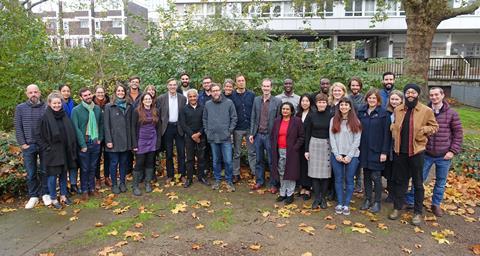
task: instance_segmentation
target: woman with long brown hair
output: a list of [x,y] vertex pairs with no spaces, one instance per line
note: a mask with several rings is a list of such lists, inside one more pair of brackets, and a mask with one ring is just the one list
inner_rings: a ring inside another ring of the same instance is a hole
[[[348,98],[344,97],[338,101],[338,108],[330,122],[330,128],[329,137],[332,151],[331,158],[335,181],[335,189],[337,196],[337,205],[334,210],[338,214],[350,215],[350,211],[349,207],[354,188],[354,184],[353,179],[359,163],[359,148],[361,137],[361,124],[355,112],[352,102]],[[346,185],[344,191],[344,183]]]
[[132,146],[133,150],[136,154],[136,162],[133,174],[133,194],[137,196],[141,195],[139,184],[142,177],[145,177],[145,191],[148,193],[152,192],[151,180],[153,179],[155,163],[155,157],[156,151],[160,149],[161,143],[161,125],[158,110],[155,105],[154,97],[149,93],[145,93],[140,96],[139,106],[132,112]]

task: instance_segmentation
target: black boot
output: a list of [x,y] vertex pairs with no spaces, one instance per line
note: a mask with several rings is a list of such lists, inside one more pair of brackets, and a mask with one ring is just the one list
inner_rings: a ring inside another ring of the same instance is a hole
[[145,171],[145,189],[146,193],[151,193],[153,190],[151,185],[152,177],[153,179],[154,169],[152,168],[146,168]]
[[327,201],[323,196],[320,202],[320,208],[322,209],[326,209],[328,205],[327,206]]
[[371,206],[370,211],[370,212],[374,213],[378,213],[381,209],[381,205],[380,202],[376,202]]
[[133,195],[137,196],[141,196],[142,195],[141,191],[139,187],[140,179],[141,181],[141,176],[143,176],[141,172],[139,171],[133,171],[133,186],[132,192],[133,190]]
[[314,200],[314,202],[312,204],[312,209],[318,209],[320,204],[320,201],[316,200]]
[[360,210],[366,210],[370,208],[371,203],[369,199],[365,199],[361,206],[360,205]]

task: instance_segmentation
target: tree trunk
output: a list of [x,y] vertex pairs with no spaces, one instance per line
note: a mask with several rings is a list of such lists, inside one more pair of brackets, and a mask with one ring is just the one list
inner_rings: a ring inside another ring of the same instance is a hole
[[434,20],[424,8],[420,8],[411,8],[408,10],[406,19],[407,25],[407,30],[406,47],[405,45],[407,63],[406,67],[405,74],[421,81],[422,92],[421,96],[424,100],[428,93],[428,73],[430,62],[430,52],[436,29],[440,22]]

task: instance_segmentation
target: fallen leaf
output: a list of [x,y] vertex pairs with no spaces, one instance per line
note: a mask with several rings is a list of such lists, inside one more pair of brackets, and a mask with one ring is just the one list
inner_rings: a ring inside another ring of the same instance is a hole
[[192,244],[191,248],[194,250],[198,250],[201,249],[202,246],[199,244],[196,243]]
[[289,209],[282,208],[278,210],[278,215],[283,218],[289,218],[292,213]]
[[164,190],[157,187],[153,189],[153,192],[156,193],[162,193],[163,191]]
[[96,224],[95,222],[95,227],[101,227],[105,225],[101,222],[97,222]]
[[134,227],[137,228],[142,228],[144,226],[143,223],[135,223]]
[[312,256],[314,255],[310,252],[304,252],[306,253],[302,253],[301,256]]
[[415,244],[415,248],[419,249],[423,247],[422,246],[421,244]]
[[192,218],[199,220],[200,219],[196,214],[195,212],[191,212],[193,213],[191,214]]
[[204,227],[204,225],[202,224],[198,224],[198,226],[197,224],[195,228],[198,230],[205,228]]
[[121,247],[128,244],[128,241],[124,241],[126,240],[122,241],[121,241],[115,244],[116,247]]
[[439,223],[437,222],[433,222],[430,224],[434,227],[438,227],[439,225]]
[[432,216],[425,216],[424,219],[426,221],[436,221],[437,219],[435,215],[430,215]]
[[342,224],[348,226],[349,226],[353,223],[349,220],[343,220]]
[[389,228],[383,223],[378,223],[377,225],[377,229],[378,228],[382,230],[386,230]]
[[467,208],[466,211],[468,214],[473,215],[475,212],[476,211],[472,208]]
[[117,208],[113,210],[113,214],[114,213],[118,215],[123,214],[121,213],[127,212],[130,208],[130,206],[126,206],[122,208]]
[[157,238],[161,235],[155,232],[151,232],[151,237],[153,238]]
[[434,232],[431,232],[431,234],[436,241],[440,244],[449,244],[451,243],[447,240],[445,235],[436,231],[432,231]]
[[115,228],[114,230],[106,234],[109,234],[107,235],[117,236],[118,234],[118,232]]
[[352,232],[358,232],[363,234],[368,233],[372,233],[368,228],[364,227],[354,227],[356,226],[352,227]]
[[330,230],[335,230],[336,229],[336,225],[334,224],[326,224],[324,228]]
[[409,222],[403,219],[402,219],[399,221],[403,224],[409,224]]
[[178,197],[175,192],[170,192],[166,194],[170,200],[178,199]]
[[142,233],[140,232],[136,232],[128,230],[123,233],[124,235],[124,239],[133,238],[134,241],[139,241],[144,239],[144,237]]
[[184,203],[186,202],[181,202],[183,203],[176,204],[176,207],[170,211],[174,214],[176,214],[180,212],[186,212],[186,207],[188,206]]
[[225,202],[224,205],[226,206],[230,206],[233,204],[230,202]]
[[256,251],[260,250],[262,246],[260,245],[262,244],[256,243],[255,244],[251,244],[249,247],[250,249]]
[[470,247],[470,248],[474,254],[475,255],[480,255],[480,244],[477,244]]
[[324,217],[324,220],[333,220],[333,217],[331,215],[326,215],[328,216]]
[[77,216],[74,216],[69,219],[69,220],[73,222],[79,219],[78,218]]
[[65,216],[67,213],[68,212],[64,210],[59,212],[58,211],[58,215]]
[[453,236],[455,235],[454,231],[447,229],[445,229],[440,232],[446,236],[452,235]]
[[74,215],[76,215],[82,210],[80,209],[74,209],[73,212]]
[[310,235],[316,235],[314,234],[316,233],[312,232],[316,230],[311,226],[307,226],[306,224],[302,223],[300,224],[298,229],[301,231],[308,233]]
[[268,211],[264,211],[266,212],[262,212],[262,216],[265,217],[266,217],[270,216],[270,212]]
[[11,208],[2,208],[1,211],[3,213],[7,213],[17,211],[17,209]]
[[203,207],[207,208],[211,206],[211,202],[207,200],[200,200],[196,202],[198,203],[196,204],[198,204]]
[[215,240],[211,243],[213,243],[213,245],[215,245],[219,246],[223,248],[225,248],[228,244],[221,240]]
[[412,254],[412,250],[404,247],[401,248],[402,252],[404,252],[408,254]]
[[100,251],[98,253],[99,256],[108,256],[108,254],[114,252],[115,250],[113,246],[108,246],[110,247],[105,247]]
[[423,232],[425,231],[420,228],[416,226],[417,227],[414,227],[415,234],[416,233],[425,233]]
[[124,256],[122,252],[111,252],[110,254],[109,252],[107,256]]
[[463,219],[467,222],[468,222],[472,223],[478,221],[474,218],[470,217],[466,217]]
[[44,253],[40,253],[39,256],[54,256],[56,255],[52,252],[48,252]]
[[180,238],[181,237],[177,235],[175,236],[169,236],[175,240],[179,240]]
[[283,223],[279,223],[275,226],[278,228],[281,228],[286,226],[287,225]]

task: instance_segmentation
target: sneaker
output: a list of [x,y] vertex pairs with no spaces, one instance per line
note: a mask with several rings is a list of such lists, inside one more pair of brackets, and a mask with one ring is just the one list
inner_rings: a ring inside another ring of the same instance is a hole
[[398,219],[400,215],[399,210],[395,209],[389,214],[388,218],[391,220],[395,220]]
[[111,190],[113,194],[120,194],[121,190],[120,192],[120,189],[118,185],[113,185]]
[[55,209],[61,209],[62,207],[62,206],[59,202],[59,201],[55,199],[54,201],[53,199],[51,203],[52,205]]
[[348,206],[343,206],[343,210],[342,211],[343,215],[347,215],[346,216],[350,215],[350,210]]
[[335,208],[335,213],[338,214],[342,214],[343,212],[343,206],[341,205],[337,205]]
[[125,183],[120,183],[120,186],[119,187],[121,192],[123,193],[127,191],[127,187],[126,187]]
[[421,214],[414,214],[414,215],[411,221],[412,225],[419,226],[421,223],[422,219]]
[[228,183],[227,186],[227,191],[230,192],[235,192],[236,189],[235,188],[233,184],[234,183]]
[[31,209],[35,207],[38,203],[39,202],[39,198],[37,197],[31,197],[25,206],[25,209]]
[[46,194],[42,196],[42,200],[45,206],[48,206],[52,204],[52,201],[49,195]]
[[212,189],[214,190],[218,190],[219,189],[221,184],[220,183],[219,181],[214,181],[216,182],[212,185]]
[[69,206],[73,204],[73,203],[67,196],[64,201],[63,199],[63,203],[67,206]]

